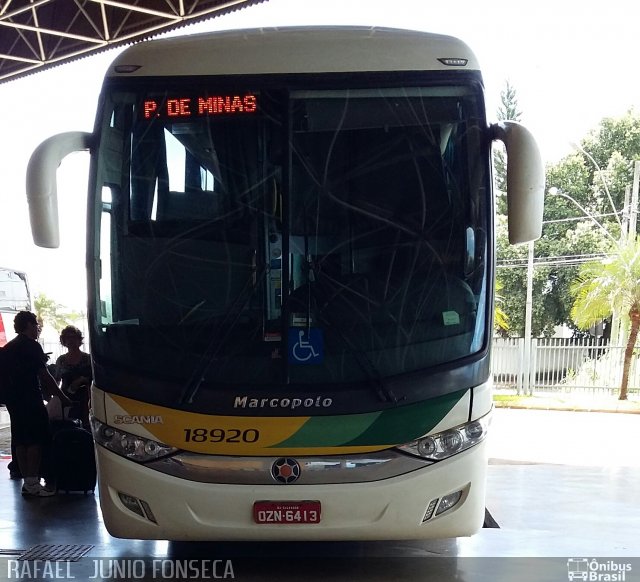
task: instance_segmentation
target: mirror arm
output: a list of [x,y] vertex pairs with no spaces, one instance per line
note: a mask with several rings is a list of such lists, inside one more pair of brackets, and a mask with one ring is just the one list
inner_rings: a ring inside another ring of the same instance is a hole
[[48,138],[37,147],[30,158],[27,169],[26,188],[32,234],[35,244],[42,247],[51,248],[59,247],[59,231],[56,171],[65,156],[73,152],[89,150],[92,144],[93,134],[85,132],[67,132]]

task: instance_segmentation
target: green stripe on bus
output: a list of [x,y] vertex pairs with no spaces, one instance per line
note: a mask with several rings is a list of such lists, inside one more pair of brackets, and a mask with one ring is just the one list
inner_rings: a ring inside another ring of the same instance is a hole
[[392,445],[409,442],[423,435],[433,429],[451,410],[467,391],[463,390],[418,403],[372,413],[331,416],[320,416],[312,417],[292,436],[272,446],[272,448],[360,446]]
[[310,417],[298,431],[285,440],[272,446],[276,448],[283,447],[331,447],[342,446],[367,430],[383,412],[378,411],[378,412],[337,416]]
[[348,446],[359,446],[373,444],[400,444],[409,442],[418,438],[432,430],[453,408],[465,394],[467,390],[464,390],[449,394],[412,405],[387,410],[365,431],[354,439],[344,444]]

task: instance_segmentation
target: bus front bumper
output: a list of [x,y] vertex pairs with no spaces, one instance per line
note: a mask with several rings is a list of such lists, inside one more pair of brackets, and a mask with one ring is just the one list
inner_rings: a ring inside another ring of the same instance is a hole
[[[98,446],[97,457],[99,468],[99,496],[105,524],[110,534],[117,537],[136,539],[163,539],[179,541],[260,541],[377,540],[441,538],[473,535],[482,525],[484,517],[487,461],[484,441],[451,458],[404,475],[371,482],[309,485],[247,485],[206,483],[185,480],[153,470],[130,461]],[[307,500],[320,501],[321,514],[319,523],[256,523],[253,510],[255,502],[264,501],[286,502]],[[461,492],[458,501],[450,508],[436,515],[438,505],[443,498],[455,498],[457,492]]]

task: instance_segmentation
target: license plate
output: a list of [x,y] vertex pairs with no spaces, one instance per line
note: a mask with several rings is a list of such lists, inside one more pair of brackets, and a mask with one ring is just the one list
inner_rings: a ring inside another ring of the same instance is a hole
[[258,501],[254,503],[253,510],[254,521],[259,524],[312,524],[319,523],[321,516],[321,505],[320,501],[314,501],[307,500],[303,501]]

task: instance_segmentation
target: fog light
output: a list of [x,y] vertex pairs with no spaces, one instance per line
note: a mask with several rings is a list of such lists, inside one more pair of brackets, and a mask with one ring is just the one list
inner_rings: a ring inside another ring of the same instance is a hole
[[462,496],[462,490],[443,496],[441,500],[435,515],[437,516],[450,509],[454,507],[460,500]]
[[148,503],[143,500],[122,492],[118,492],[119,499],[126,508],[136,514],[152,522],[157,524],[157,521]]
[[144,518],[146,517],[144,511],[139,503],[137,498],[121,492],[117,492],[120,500],[127,509],[140,516]]
[[139,502],[142,507],[147,518],[152,522],[157,524],[157,521],[149,505],[146,501],[142,500],[139,500]]

